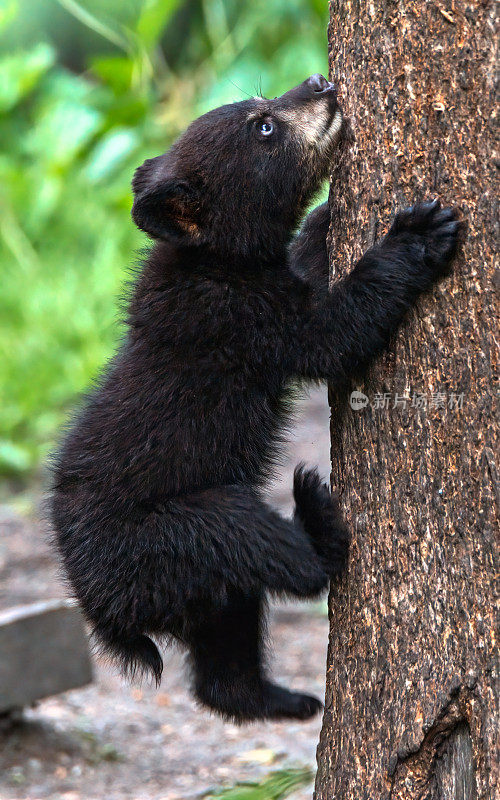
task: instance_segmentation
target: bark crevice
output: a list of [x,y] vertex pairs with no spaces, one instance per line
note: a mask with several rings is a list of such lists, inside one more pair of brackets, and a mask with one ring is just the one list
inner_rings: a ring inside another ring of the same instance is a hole
[[[452,689],[452,695],[433,723],[424,727],[426,731],[418,745],[414,748],[401,749],[389,759],[388,774],[390,781],[389,800],[430,800],[436,796],[436,800],[448,800],[443,795],[435,795],[437,783],[443,783],[443,779],[437,780],[437,775],[447,771],[442,768],[437,769],[437,763],[439,759],[443,760],[446,754],[451,750],[450,743],[454,743],[459,731],[461,737],[468,736],[470,741],[470,728],[467,715],[471,694],[469,688]],[[469,763],[463,765],[464,774],[473,773],[472,747],[468,748],[461,744],[462,751],[470,753]]]

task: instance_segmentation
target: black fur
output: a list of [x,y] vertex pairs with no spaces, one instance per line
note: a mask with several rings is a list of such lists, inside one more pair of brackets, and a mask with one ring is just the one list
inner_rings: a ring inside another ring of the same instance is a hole
[[[284,519],[264,502],[260,490],[272,466],[289,409],[289,385],[296,379],[324,379],[338,385],[364,372],[384,348],[419,295],[445,274],[456,251],[458,228],[453,212],[433,202],[400,213],[386,238],[366,253],[349,276],[327,292],[326,232],[330,215],[325,204],[310,214],[296,240],[291,236],[310,198],[326,175],[337,140],[338,107],[333,86],[316,76],[276,100],[253,99],[216,109],[195,122],[166,155],[147,161],[134,175],[134,220],[156,240],[136,282],[128,313],[126,337],[66,436],[55,465],[51,512],[56,539],[71,585],[102,647],[117,657],[128,672],[146,668],[160,681],[162,661],[150,636],[176,639],[188,648],[193,666],[195,696],[208,707],[232,719],[308,717],[322,707],[317,699],[273,686],[264,670],[263,636],[266,596],[315,597],[345,568],[349,537],[336,502],[314,472],[299,469],[295,476],[296,518]],[[274,124],[271,135],[261,122]]]

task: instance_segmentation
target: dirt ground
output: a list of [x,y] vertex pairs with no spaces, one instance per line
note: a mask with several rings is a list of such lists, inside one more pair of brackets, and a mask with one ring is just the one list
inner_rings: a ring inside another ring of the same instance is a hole
[[[315,766],[315,751],[322,718],[305,723],[265,723],[239,727],[221,721],[196,707],[189,695],[182,653],[169,650],[165,655],[164,679],[159,691],[149,686],[131,686],[122,680],[116,670],[95,659],[95,680],[91,686],[44,700],[33,709],[26,710],[22,721],[0,727],[0,800],[125,800],[186,800],[203,797],[210,789],[260,777],[282,766]],[[39,599],[65,596],[53,556],[45,543],[42,526],[36,517],[21,515],[10,505],[0,506],[0,610]],[[271,609],[272,672],[276,681],[323,696],[328,624],[323,605],[288,604]],[[291,508],[291,478],[294,465],[300,460],[318,465],[325,478],[329,473],[328,411],[325,389],[315,389],[300,405],[287,459],[269,493],[271,502],[287,513]],[[312,786],[294,793],[293,800],[310,800]]]

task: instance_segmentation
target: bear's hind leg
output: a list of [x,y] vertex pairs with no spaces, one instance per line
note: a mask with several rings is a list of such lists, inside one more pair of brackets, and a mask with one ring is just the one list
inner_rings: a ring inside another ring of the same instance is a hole
[[315,697],[292,692],[273,684],[266,679],[264,665],[264,601],[260,598],[233,593],[225,605],[204,610],[189,636],[189,643],[193,667],[195,695],[202,704],[228,719],[241,723],[259,719],[276,719],[289,718],[306,719],[314,715],[323,707]]
[[307,470],[301,463],[294,471],[294,498],[296,503],[295,520],[302,524],[304,530],[311,540],[325,571],[331,579],[335,579],[345,571],[347,564],[349,549],[349,532],[341,514],[338,496],[330,493],[328,487],[321,479],[316,469]]

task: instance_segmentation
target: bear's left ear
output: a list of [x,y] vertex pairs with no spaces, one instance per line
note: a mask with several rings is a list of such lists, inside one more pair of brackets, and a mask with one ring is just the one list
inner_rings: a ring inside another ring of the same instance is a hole
[[199,217],[199,209],[196,197],[196,193],[187,181],[163,174],[162,165],[162,156],[146,160],[144,164],[136,170],[132,183],[135,197],[132,209],[132,216],[138,227],[154,238],[182,240],[195,240],[200,238]]

